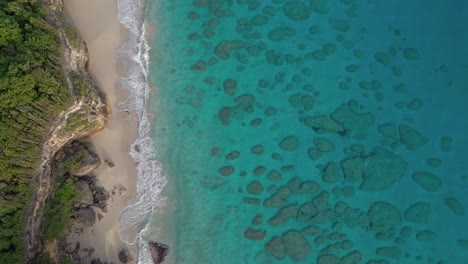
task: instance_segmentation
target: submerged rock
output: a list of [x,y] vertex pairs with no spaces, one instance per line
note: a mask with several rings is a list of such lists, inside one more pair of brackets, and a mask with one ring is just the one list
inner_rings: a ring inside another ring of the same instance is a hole
[[431,213],[431,208],[429,204],[420,202],[410,206],[405,212],[404,214],[405,220],[415,223],[420,224],[427,224]]
[[225,79],[223,83],[224,92],[229,95],[234,95],[237,89],[237,81],[233,79]]
[[368,135],[368,131],[370,127],[374,124],[375,120],[375,116],[370,112],[360,113],[356,111],[359,110],[359,103],[351,99],[348,103],[343,104],[339,107],[332,113],[331,117],[344,127],[348,134],[355,139],[366,139]]
[[367,164],[366,168],[366,172],[363,176],[363,180],[359,188],[363,191],[379,191],[384,190],[388,188],[393,184],[401,179],[405,174],[407,170],[408,164],[401,156],[397,155],[390,151],[386,149],[381,147],[376,147],[373,151],[370,157],[366,158]]
[[251,194],[259,194],[263,192],[263,188],[262,184],[258,181],[252,181],[252,182],[248,184],[247,188],[247,192]]
[[285,255],[284,246],[283,246],[281,238],[277,236],[275,236],[266,244],[265,245],[265,249],[270,253],[277,259],[280,260],[284,259]]
[[311,0],[310,2],[310,6],[312,10],[320,14],[324,14],[329,12],[328,0]]
[[252,228],[253,227],[248,227],[244,232],[244,236],[249,239],[257,241],[258,240],[263,240],[266,235],[266,230],[262,229]]
[[292,194],[292,192],[290,188],[286,186],[283,186],[278,189],[271,197],[267,198],[264,202],[264,206],[267,207],[277,207],[285,205]]
[[347,181],[354,182],[362,180],[363,176],[365,172],[365,162],[363,158],[359,157],[354,157],[347,159],[343,160],[340,164],[344,175],[344,177]]
[[216,46],[214,52],[219,58],[223,59],[227,59],[229,58],[232,51],[236,51],[245,48],[247,44],[242,42],[243,41],[235,40],[231,40],[233,41],[227,40],[223,40]]
[[442,181],[439,177],[427,172],[422,171],[418,171],[413,173],[412,178],[415,183],[420,186],[425,190],[429,192],[434,192],[440,189],[442,185]]
[[329,162],[325,167],[322,172],[322,177],[323,181],[330,183],[334,183],[338,181],[339,177],[339,169],[338,165],[334,162]]
[[297,137],[293,136],[289,136],[285,138],[279,143],[279,147],[284,150],[291,151],[295,150],[296,149],[298,145],[298,141]]
[[416,49],[412,48],[405,48],[403,51],[403,57],[408,60],[416,60],[420,58],[420,54],[419,53]]
[[282,235],[282,241],[286,254],[293,260],[297,262],[302,260],[306,258],[309,254],[312,248],[311,246],[304,236],[299,231],[293,230],[289,231]]
[[296,204],[292,204],[284,207],[279,210],[272,218],[268,220],[268,224],[272,226],[276,226],[281,225],[285,223],[291,218],[296,217],[297,211],[297,206]]
[[396,231],[396,227],[402,223],[402,218],[400,212],[396,207],[391,204],[384,202],[375,202],[369,209],[367,214],[370,220],[370,227],[372,231],[376,233],[376,237],[382,239],[391,238],[395,235]]
[[218,170],[219,172],[222,176],[229,176],[233,174],[235,170],[233,166],[229,165],[227,165],[222,167]]
[[464,216],[465,214],[465,210],[463,205],[457,198],[453,197],[449,197],[444,199],[444,203],[455,215],[460,216]]
[[420,147],[426,144],[428,141],[427,137],[423,136],[420,132],[413,128],[408,126],[402,125],[398,127],[398,128],[400,136],[400,142],[406,146],[409,150],[415,150]]
[[306,117],[304,120],[304,124],[310,127],[316,132],[320,134],[330,132],[328,133],[333,133],[346,134],[345,128],[342,124],[338,122],[334,119],[329,116],[322,115],[320,116]]
[[295,21],[303,20],[308,18],[310,14],[310,10],[309,8],[304,2],[300,1],[290,1],[286,3],[285,3],[283,7],[283,10],[286,15],[286,16]]

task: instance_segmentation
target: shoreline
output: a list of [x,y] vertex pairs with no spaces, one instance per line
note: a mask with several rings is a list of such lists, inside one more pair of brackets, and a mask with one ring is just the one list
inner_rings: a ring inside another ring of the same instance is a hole
[[[137,138],[138,134],[138,120],[126,112],[117,110],[120,104],[127,99],[130,93],[121,86],[121,79],[127,72],[127,68],[122,61],[117,58],[116,52],[128,40],[129,30],[124,27],[118,19],[117,1],[113,0],[103,0],[99,1],[87,0],[64,0],[64,15],[76,29],[87,46],[89,57],[88,71],[100,88],[106,95],[113,111],[107,127],[87,140],[101,159],[113,163],[115,167],[108,166],[104,161],[93,173],[104,188],[109,191],[111,195],[108,202],[108,212],[95,211],[103,215],[102,219],[98,220],[94,226],[83,228],[83,232],[73,232],[75,226],[67,237],[67,242],[74,246],[78,242],[83,250],[79,250],[84,260],[99,259],[110,262],[119,263],[118,255],[120,250],[128,246],[120,240],[119,221],[121,212],[126,206],[128,202],[136,193],[136,186],[137,170],[135,161],[129,154],[130,148]],[[94,249],[94,253],[89,255],[89,249]]]

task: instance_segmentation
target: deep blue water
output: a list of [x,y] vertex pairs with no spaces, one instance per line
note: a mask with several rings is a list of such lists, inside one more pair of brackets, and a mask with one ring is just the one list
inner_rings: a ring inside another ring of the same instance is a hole
[[241,0],[150,1],[146,19],[154,25],[155,33],[151,42],[151,83],[155,88],[152,95],[153,133],[158,160],[162,163],[168,183],[164,191],[168,201],[164,212],[158,211],[151,219],[152,228],[146,238],[168,243],[171,247],[168,263],[468,263],[467,195],[468,183],[468,106],[466,102],[468,95],[468,2],[460,0],[446,1],[360,0],[265,1]]

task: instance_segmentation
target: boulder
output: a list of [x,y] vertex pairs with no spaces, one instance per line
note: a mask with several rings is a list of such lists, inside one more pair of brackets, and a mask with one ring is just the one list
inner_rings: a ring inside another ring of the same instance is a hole
[[105,212],[107,212],[107,200],[108,200],[110,196],[108,192],[101,186],[99,186],[95,183],[97,182],[92,182],[92,184],[90,184],[90,187],[93,193],[93,205],[101,209]]
[[119,253],[118,255],[119,259],[121,262],[122,263],[130,263],[128,262],[133,261],[133,259],[129,251],[127,250],[129,249],[122,249]]
[[83,204],[88,205],[92,205],[93,203],[93,193],[89,185],[86,181],[81,181],[81,180],[77,182],[76,186],[78,191],[80,195],[80,202]]
[[87,207],[81,207],[83,208],[79,208],[77,212],[77,220],[84,225],[88,227],[92,226],[95,224],[96,220],[96,215],[95,211],[91,208]]
[[161,243],[150,241],[149,243],[149,247],[154,264],[158,264],[163,263],[164,259],[167,255],[169,250],[169,247],[166,245]]

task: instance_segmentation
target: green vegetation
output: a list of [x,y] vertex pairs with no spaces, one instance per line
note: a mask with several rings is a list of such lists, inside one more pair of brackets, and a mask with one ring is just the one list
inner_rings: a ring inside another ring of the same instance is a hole
[[88,109],[85,107],[83,111],[71,113],[68,117],[64,128],[61,129],[59,133],[60,137],[70,133],[71,132],[81,130],[79,131],[90,130],[98,124],[98,121],[94,120],[91,121],[87,118],[89,117],[88,113]]
[[73,71],[70,74],[71,80],[75,88],[75,92],[78,97],[91,97],[93,94],[94,89],[89,83],[84,80],[83,80],[82,76],[77,73]]
[[[26,210],[32,196],[31,179],[34,170],[38,165],[40,157],[40,145],[49,128],[50,122],[61,111],[71,104],[72,99],[67,89],[65,74],[61,66],[63,56],[56,30],[46,20],[49,11],[37,1],[25,0],[1,0],[0,5],[0,263],[24,263],[26,254],[25,250],[24,231]],[[56,195],[64,203],[70,201],[70,196],[59,191]],[[69,182],[64,182],[63,186],[68,192],[72,190]],[[53,237],[55,228],[51,227],[50,236]]]
[[70,220],[73,214],[73,205],[79,197],[79,193],[75,184],[71,178],[65,179],[60,177],[59,182],[56,183],[54,188],[53,195],[50,199],[47,207],[45,212],[47,216],[45,224],[45,239],[50,241],[59,238],[70,225]]

